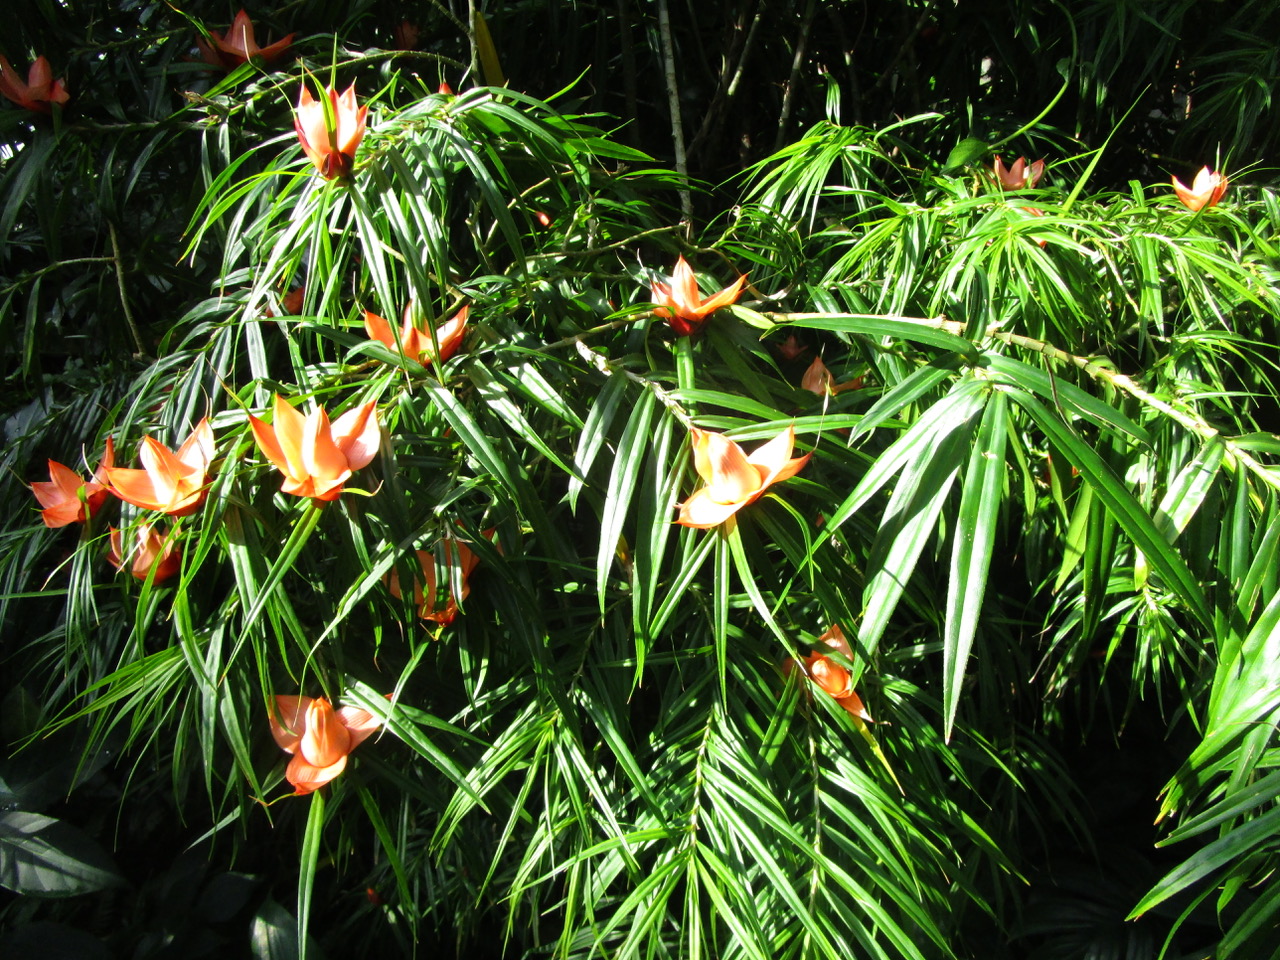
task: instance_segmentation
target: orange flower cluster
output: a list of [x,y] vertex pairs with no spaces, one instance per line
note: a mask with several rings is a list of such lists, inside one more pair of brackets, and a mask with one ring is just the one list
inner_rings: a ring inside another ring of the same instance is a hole
[[861,389],[863,383],[862,377],[857,377],[853,380],[840,384],[836,384],[833,376],[820,357],[816,357],[802,376],[801,388],[818,396],[835,395],[847,390]]
[[375,402],[371,401],[344,414],[331,424],[325,410],[318,406],[305,416],[299,412],[280,396],[276,394],[272,426],[250,414],[249,420],[256,441],[264,454],[284,475],[282,492],[323,501],[334,501],[341,493],[345,482],[353,472],[371,462],[379,447],[380,433]]
[[38,56],[29,69],[27,82],[23,83],[6,58],[0,55],[0,94],[20,106],[34,112],[50,113],[52,104],[64,104],[70,99],[63,79],[53,80],[51,64],[44,56]]
[[295,789],[295,795],[305,795],[313,792],[340,774],[346,767],[348,755],[379,726],[379,721],[366,710],[348,706],[335,710],[327,699],[298,696],[277,695],[270,721],[272,734],[278,745],[292,756],[285,773],[286,779]]
[[[419,607],[419,617],[443,625],[453,623],[459,611],[459,604],[465,602],[470,592],[469,578],[480,560],[466,543],[447,537],[442,542],[445,565],[450,574],[448,581],[438,586],[434,551],[416,550],[416,556],[422,571],[422,580],[414,579],[414,598]],[[387,577],[387,584],[390,594],[399,599],[402,595],[398,573],[393,570]],[[455,596],[451,584],[460,581],[459,595]],[[490,529],[483,533],[486,539],[492,539],[495,530]],[[457,577],[452,576],[456,569]]]

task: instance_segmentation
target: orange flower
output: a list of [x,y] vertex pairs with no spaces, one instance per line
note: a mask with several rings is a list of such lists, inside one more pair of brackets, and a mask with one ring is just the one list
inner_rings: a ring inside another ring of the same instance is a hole
[[152,437],[144,437],[140,452],[143,469],[109,468],[105,470],[110,491],[122,499],[145,509],[158,510],[173,516],[186,516],[198,509],[205,499],[208,466],[214,455],[214,440],[208,417],[202,419],[175,454]]
[[861,377],[841,384],[836,384],[832,375],[825,365],[820,357],[816,357],[802,377],[801,388],[820,396],[829,394],[834,396],[846,390],[861,388],[863,381]]
[[210,42],[198,37],[196,42],[205,61],[211,65],[230,71],[256,57],[260,58],[265,65],[269,65],[287,52],[295,34],[291,33],[281,40],[261,49],[257,44],[253,23],[242,7],[235,18],[225,37],[213,30],[209,31]]
[[332,86],[324,92],[330,104],[327,111],[324,101],[314,99],[305,85],[301,88],[300,98],[295,114],[295,128],[303,151],[326,179],[345,178],[351,173],[357,148],[364,134],[367,106],[357,108],[354,82],[340,97]]
[[[415,581],[415,602],[419,604],[419,617],[444,625],[451,624],[459,612],[458,604],[465,601],[470,592],[469,577],[480,560],[466,543],[447,537],[442,540],[445,567],[450,571],[449,579],[437,589],[435,553],[431,551],[419,550],[416,555],[423,572],[424,581]],[[402,597],[398,574],[393,570],[387,577],[388,589],[395,598]],[[460,595],[456,599],[452,592],[455,568],[461,583]],[[492,539],[493,529],[483,533],[487,539]]]
[[380,721],[366,710],[348,706],[335,711],[327,699],[276,695],[274,713],[269,717],[273,737],[281,748],[293,756],[286,769],[286,778],[295,789],[295,795],[309,794],[339,775],[345,768],[349,753],[378,728]]
[[[435,356],[430,334],[414,326],[412,319],[412,305],[405,308],[399,339],[399,349],[405,357],[425,365],[434,362]],[[470,307],[465,305],[453,318],[437,326],[435,330],[441,361],[447,361],[460,347],[464,335]],[[383,344],[393,352],[397,351],[396,339],[388,321],[377,315],[365,310],[364,326],[370,338]]]
[[[812,683],[834,698],[846,711],[862,720],[870,722],[870,717],[860,697],[853,689],[852,678],[848,669],[825,654],[813,652],[803,660],[803,668]],[[826,645],[841,654],[847,662],[852,662],[852,651],[839,625],[833,626],[818,639]],[[784,668],[789,672],[796,666],[796,661],[788,660]]]
[[1045,169],[1045,163],[1043,159],[1030,163],[1021,155],[1009,168],[1005,167],[1000,156],[996,155],[993,164],[992,172],[1000,188],[1013,190],[1035,188],[1042,177]]
[[708,529],[725,522],[740,509],[760,497],[771,484],[791,478],[808,462],[811,453],[791,460],[795,436],[794,426],[789,426],[785,431],[747,455],[737,443],[720,434],[695,428],[691,429],[695,467],[706,484],[681,505],[677,523],[693,528]]
[[792,362],[800,358],[809,348],[798,340],[794,333],[788,335],[786,339],[780,343],[775,344],[780,355],[787,361]]
[[284,475],[283,492],[324,501],[336,500],[350,474],[371,462],[379,447],[380,435],[375,400],[342,415],[331,425],[325,409],[317,406],[305,417],[280,396],[275,397],[273,426],[251,415],[249,419],[256,440],[265,455]]
[[1176,176],[1172,178],[1172,185],[1180,201],[1193,212],[1197,212],[1206,207],[1214,207],[1225,193],[1229,183],[1228,179],[1221,173],[1212,171],[1206,165],[1196,174],[1191,188],[1187,188]]
[[1008,169],[1004,166],[1001,158],[998,154],[994,160],[992,173],[1001,189],[1019,190],[1036,187],[1044,172],[1046,162],[1042,159],[1028,164],[1025,157],[1019,157]]
[[[171,534],[160,535],[149,525],[141,525],[136,532],[135,548],[130,571],[135,578],[145,581],[154,567],[153,583],[158,584],[180,571],[181,553]],[[121,530],[111,527],[109,537],[108,562],[118,570],[124,569],[124,553],[121,542]]]
[[50,113],[52,103],[63,104],[70,99],[63,79],[53,80],[51,65],[44,56],[39,56],[29,68],[27,83],[23,83],[6,58],[0,55],[0,94],[18,105],[35,112]]
[[654,311],[654,315],[666,318],[678,336],[687,336],[697,331],[706,318],[720,308],[734,303],[740,294],[746,279],[745,273],[737,281],[706,300],[701,299],[695,275],[686,261],[680,255],[669,284],[651,280],[651,299],[657,306]]
[[83,481],[79,474],[62,464],[52,460],[48,461],[50,482],[32,482],[31,490],[42,507],[42,518],[47,527],[54,528],[62,527],[76,522],[84,523],[95,514],[109,494],[106,478],[106,469],[113,466],[113,443],[108,439],[103,459],[95,473],[93,481]]

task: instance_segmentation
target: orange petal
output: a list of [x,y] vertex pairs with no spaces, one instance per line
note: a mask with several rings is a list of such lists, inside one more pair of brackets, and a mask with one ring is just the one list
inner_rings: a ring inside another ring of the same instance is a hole
[[388,321],[380,316],[365,310],[364,328],[371,339],[381,343],[393,351],[397,350],[394,334]]
[[469,312],[469,305],[463,307],[454,317],[437,327],[435,332],[440,351],[440,361],[444,362],[451,358],[460,346],[464,335]]
[[191,468],[178,459],[167,447],[149,436],[143,438],[143,444],[140,450],[140,460],[152,483],[156,502],[161,505],[159,509],[169,510],[189,491],[182,481],[191,475]]
[[700,303],[700,295],[695,274],[681,254],[673,271],[671,287],[673,303],[676,314],[687,319],[701,319],[702,314],[699,309]]
[[702,303],[698,312],[703,316],[708,316],[723,307],[736,302],[748,277],[744,274],[739,277],[737,281]]
[[789,426],[786,431],[754,450],[747,458],[750,464],[759,469],[761,475],[760,492],[773,483],[785,480],[795,475],[808,461],[811,454],[790,460],[795,438],[794,426]]
[[295,795],[308,795],[323,786],[343,772],[347,763],[347,758],[345,754],[339,757],[333,764],[322,766],[310,764],[300,752],[292,758],[286,769],[286,780],[295,787]]
[[816,357],[802,376],[801,388],[822,397],[828,393],[832,380],[831,375],[820,357]]
[[844,709],[855,717],[867,722],[873,722],[860,697],[855,691],[850,690],[847,695],[838,698],[838,702]]
[[837,651],[851,662],[853,657],[852,651],[842,629],[838,624],[834,624],[824,633],[818,639],[829,647]]
[[282,462],[276,464],[286,476],[295,480],[305,478],[310,474],[303,452],[304,438],[307,428],[307,418],[287,402],[284,398],[276,394],[273,406],[273,421],[272,428],[275,441],[282,455]]
[[249,420],[256,441],[263,453],[274,466],[287,476],[289,469],[288,461],[282,449],[277,441],[273,427],[251,414]]
[[830,695],[837,698],[848,696],[852,691],[852,681],[848,670],[836,663],[829,657],[818,655],[810,657],[809,668],[810,676],[814,683]]
[[345,460],[347,469],[353,471],[362,468],[372,461],[379,448],[381,435],[377,415],[376,401],[371,400],[360,407],[349,411],[338,418],[332,426],[332,437]]
[[352,706],[344,706],[337,711],[338,719],[348,732],[349,736],[350,749],[352,750],[378,729],[382,722],[367,710]]
[[680,513],[675,522],[685,526],[701,529],[709,529],[717,526],[729,519],[745,504],[746,500],[728,504],[719,503],[706,494],[708,489],[704,487],[693,494],[679,507]]
[[306,712],[313,698],[298,696],[278,695],[273,698],[275,708],[269,718],[273,737],[281,748],[291,754],[296,753],[306,721]]
[[323,769],[335,764],[351,751],[350,734],[338,718],[328,700],[316,697],[307,705],[305,713],[305,728],[302,732],[298,750],[307,763]]
[[145,509],[158,510],[164,509],[164,504],[157,497],[152,476],[145,470],[122,468],[113,468],[106,471],[112,491],[121,499]]
[[739,445],[718,433],[691,428],[696,471],[706,482],[706,495],[715,502],[723,504],[741,504],[761,490],[761,477]]
[[671,288],[668,284],[653,280],[651,284],[651,301],[659,305],[653,311],[656,316],[667,318],[673,318],[672,308],[675,306]]
[[196,426],[178,450],[175,456],[183,463],[203,475],[207,470],[215,455],[215,445],[212,429],[206,416]]

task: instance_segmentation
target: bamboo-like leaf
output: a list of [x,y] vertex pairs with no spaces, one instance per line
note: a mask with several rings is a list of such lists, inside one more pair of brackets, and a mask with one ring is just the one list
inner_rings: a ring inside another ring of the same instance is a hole
[[1182,558],[1160,535],[1150,516],[1145,512],[1097,453],[1074,433],[1058,418],[1043,407],[1031,395],[1014,390],[1012,395],[1054,444],[1065,453],[1136,546],[1147,555],[1153,567],[1207,629],[1212,629],[1213,618],[1209,611],[1204,595]]
[[950,740],[966,668],[979,621],[995,539],[996,522],[1003,496],[1005,477],[1004,455],[1007,418],[1007,406],[1003,392],[997,390],[991,394],[980,425],[965,474],[962,496],[954,535],[944,637],[944,672],[943,695],[944,739]]
[[617,447],[600,522],[600,536],[596,565],[596,587],[600,612],[604,613],[606,603],[608,578],[619,549],[619,542],[650,443],[649,427],[657,402],[651,391],[644,391],[632,411]]
[[309,800],[309,809],[300,851],[299,864],[297,904],[297,950],[298,960],[306,960],[309,952],[308,930],[310,919],[310,910],[325,822],[325,809],[324,790],[311,793]]

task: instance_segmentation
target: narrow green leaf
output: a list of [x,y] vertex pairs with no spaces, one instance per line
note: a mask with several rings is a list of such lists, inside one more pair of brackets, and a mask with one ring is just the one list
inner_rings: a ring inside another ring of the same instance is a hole
[[954,536],[944,637],[944,740],[950,740],[966,667],[978,625],[995,539],[996,522],[1004,492],[1007,403],[1003,391],[996,390],[991,396],[981,422],[966,471]]
[[1158,571],[1168,587],[1176,593],[1206,629],[1213,629],[1213,619],[1202,590],[1180,555],[1161,536],[1151,518],[1094,449],[1083,441],[1057,416],[1048,410],[1029,394],[1016,389],[1012,394],[1020,406],[1060,450],[1067,456],[1135,545],[1147,555],[1153,568]]

